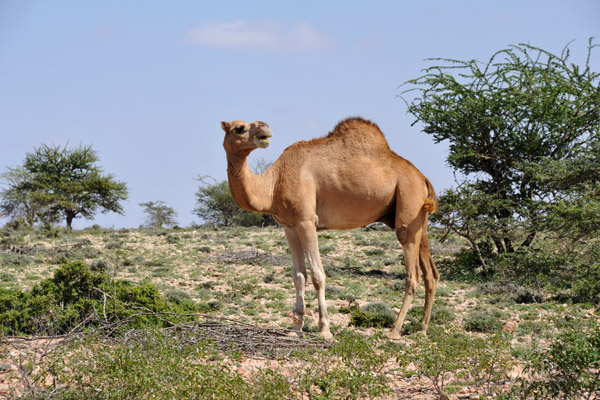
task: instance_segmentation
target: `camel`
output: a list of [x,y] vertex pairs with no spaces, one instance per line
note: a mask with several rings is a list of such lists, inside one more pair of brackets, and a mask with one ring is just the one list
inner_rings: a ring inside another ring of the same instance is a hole
[[234,199],[243,209],[269,214],[283,227],[291,252],[296,293],[296,301],[293,311],[293,332],[301,336],[305,312],[305,289],[307,278],[305,255],[310,268],[312,281],[318,297],[318,333],[326,339],[332,338],[325,297],[326,278],[319,253],[317,231],[329,229],[343,230],[364,227],[372,223],[381,222],[393,229],[403,249],[406,269],[405,293],[403,302],[394,325],[386,336],[399,340],[403,323],[421,280],[421,270],[426,292],[425,304],[421,332],[426,334],[439,278],[439,274],[431,256],[427,237],[428,215],[437,209],[437,200],[431,183],[414,165],[392,151],[379,127],[373,122],[360,118],[349,118],[342,121],[325,137],[295,143],[287,148],[268,170],[259,175],[252,173],[246,157],[255,149],[268,147],[273,134],[266,122],[258,121],[248,123],[243,121],[220,122],[225,134],[223,145],[226,153],[228,181]]

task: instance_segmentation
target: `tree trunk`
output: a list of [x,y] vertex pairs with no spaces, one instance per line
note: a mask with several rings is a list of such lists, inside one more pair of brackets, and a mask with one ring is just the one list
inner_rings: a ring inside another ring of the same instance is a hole
[[504,241],[507,254],[508,253],[513,253],[514,251],[514,250],[511,239],[507,238],[504,238]]
[[74,211],[68,210],[66,212],[66,217],[67,227],[70,232],[72,229],[72,220],[74,219],[75,215]]
[[498,236],[492,235],[492,239],[494,243],[496,246],[498,254],[501,254],[506,252],[506,250],[502,241]]
[[478,256],[480,262],[483,269],[483,275],[487,277],[489,274],[489,270],[487,264],[483,255],[481,252],[479,247],[475,241],[470,238],[468,238],[468,239],[475,250]]
[[536,235],[536,233],[535,231],[531,231],[521,245],[523,247],[529,247],[533,241]]

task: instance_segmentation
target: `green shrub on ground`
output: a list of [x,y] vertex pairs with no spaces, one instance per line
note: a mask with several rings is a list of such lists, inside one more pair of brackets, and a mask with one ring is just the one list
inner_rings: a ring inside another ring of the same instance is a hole
[[[406,318],[402,334],[410,334],[418,332],[421,328],[422,324],[421,322],[424,311],[424,306],[418,305],[411,307]],[[443,326],[452,322],[456,319],[456,315],[451,308],[445,306],[434,304],[431,315],[430,326],[436,326],[438,327]]]
[[301,393],[306,393],[310,399],[341,399],[376,398],[391,391],[385,376],[381,372],[390,355],[387,351],[377,351],[378,346],[375,339],[364,337],[357,333],[349,331],[343,331],[336,335],[334,344],[327,350],[315,349],[299,354],[300,358],[304,361],[298,372],[298,385]]
[[155,315],[162,312],[189,312],[196,311],[195,303],[188,301],[176,301],[165,299],[154,285],[150,284],[139,285],[120,280],[112,281],[105,273],[93,271],[82,262],[78,261],[64,265],[56,270],[52,278],[46,279],[33,287],[31,291],[24,292],[16,289],[0,290],[0,333],[11,335],[34,334],[45,334],[49,335],[67,333],[76,326],[120,321],[127,319],[128,326],[141,327],[149,324],[163,326],[168,324],[169,317]]
[[499,331],[504,327],[504,323],[502,320],[503,314],[494,309],[493,311],[487,310],[472,310],[465,318],[463,324],[464,329],[468,331],[474,332],[491,333]]
[[348,312],[351,316],[350,325],[360,327],[370,328],[373,327],[391,327],[396,319],[396,313],[388,306],[384,303],[378,302],[376,303],[370,303],[360,308],[356,305],[353,305],[347,308],[342,309],[343,312]]
[[[187,344],[176,336],[171,336],[159,331],[145,330],[142,335],[137,335],[133,340],[119,341],[109,346],[105,345],[102,339],[88,338],[63,349],[61,355],[55,354],[51,371],[56,371],[52,377],[57,386],[52,392],[42,393],[35,398],[107,399],[173,399],[192,398],[215,399],[291,398],[291,387],[282,384],[283,377],[272,370],[262,370],[252,376],[250,383],[245,382],[241,374],[231,370],[225,363],[211,362],[218,355],[208,343]],[[92,352],[88,349],[99,349]]]
[[533,352],[531,356],[531,364],[530,379],[523,382],[521,397],[526,398],[533,397],[537,399],[595,399],[600,398],[600,323],[593,321],[586,326],[580,323],[571,326],[558,335],[549,348],[542,351]]
[[474,385],[482,390],[489,399],[501,392],[502,385],[506,383],[506,375],[514,365],[514,361],[510,353],[510,342],[509,337],[499,334],[488,337],[481,337],[473,336],[460,332],[432,327],[429,331],[429,336],[420,335],[416,337],[416,343],[408,345],[404,344],[390,347],[391,352],[406,376],[416,375],[429,381],[434,387],[436,398],[447,399],[449,394],[458,391],[462,385]]
[[[382,371],[390,356],[388,351],[382,351],[376,339],[365,337],[345,330],[336,336],[336,341],[330,348],[315,348],[294,352],[294,362],[280,361],[281,368],[260,367],[244,376],[234,367],[241,355],[220,350],[208,340],[200,340],[183,332],[179,334],[169,330],[146,329],[129,331],[128,335],[108,342],[104,337],[91,334],[82,335],[67,342],[38,362],[44,364],[24,372],[30,384],[25,399],[96,399],[100,400],[125,399],[278,399],[374,399],[392,391]],[[222,361],[227,356],[233,363]],[[46,382],[52,382],[51,386],[46,388]]]
[[572,298],[573,302],[584,303],[591,303],[596,305],[600,305],[600,262],[592,263],[591,262],[587,265],[580,265],[575,279],[572,284]]
[[417,350],[409,355],[409,360],[416,366],[418,375],[429,380],[434,387],[438,398],[447,399],[447,386],[453,380],[457,381],[465,377],[466,373],[465,369],[469,362],[469,351],[471,347],[471,342],[466,334],[455,332],[437,335],[430,340],[426,337],[418,337]]

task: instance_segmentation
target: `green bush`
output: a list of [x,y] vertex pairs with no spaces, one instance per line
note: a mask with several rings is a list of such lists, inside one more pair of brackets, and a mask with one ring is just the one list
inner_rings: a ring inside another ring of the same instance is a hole
[[193,301],[174,301],[163,298],[157,288],[150,284],[136,285],[126,281],[112,281],[106,274],[92,271],[84,262],[77,261],[62,266],[56,270],[52,278],[46,279],[33,287],[31,291],[25,292],[14,289],[0,289],[0,333],[12,335],[31,334],[63,334],[81,324],[88,325],[126,320],[128,326],[139,327],[149,325],[167,326],[170,317],[156,314],[163,312],[189,312],[197,310]]
[[563,287],[571,273],[571,269],[572,261],[565,252],[548,247],[540,250],[530,249],[526,249],[522,251],[499,255],[494,261],[492,267],[494,271],[495,278],[502,282],[514,282],[520,285],[527,286],[550,286]]
[[337,335],[334,344],[327,350],[311,350],[300,355],[304,362],[300,366],[298,385],[301,393],[306,393],[309,399],[341,399],[376,398],[391,391],[386,381],[386,377],[380,372],[389,358],[388,351],[377,351],[377,344],[373,338],[366,338],[357,333],[348,331],[343,331]]
[[6,254],[8,255],[3,255],[0,259],[0,265],[5,266],[12,267],[29,265],[31,262],[30,258],[26,256],[18,254]]
[[211,252],[211,248],[208,246],[202,246],[198,248],[198,251],[205,253],[209,253]]
[[471,347],[471,340],[467,335],[456,332],[452,332],[448,333],[444,333],[437,335],[430,340],[425,337],[418,337],[418,343],[417,350],[408,355],[409,361],[411,361],[417,369],[417,373],[420,377],[424,377],[432,383],[439,399],[447,399],[447,385],[452,379],[457,380],[466,375],[466,369],[469,364],[469,360]]
[[166,291],[165,296],[167,300],[176,304],[186,304],[193,303],[193,300],[189,294],[180,290],[174,289],[173,289]]
[[417,375],[431,382],[439,399],[447,399],[449,393],[466,383],[479,387],[490,399],[501,391],[502,385],[506,384],[506,375],[514,365],[510,350],[510,342],[509,338],[501,334],[494,335],[490,337],[474,337],[467,334],[446,329],[431,329],[429,337],[423,336],[416,336],[416,345],[404,345],[392,350],[400,367],[407,376]]
[[107,261],[103,260],[97,260],[90,265],[90,269],[94,272],[100,273],[104,273],[108,271],[108,265]]
[[[229,370],[227,366],[220,363],[215,364],[206,362],[214,355],[211,347],[183,344],[180,338],[169,336],[157,331],[147,330],[133,340],[121,341],[105,347],[102,342],[88,339],[83,342],[76,342],[69,348],[64,348],[62,358],[58,353],[54,358],[56,372],[52,379],[60,385],[54,391],[59,393],[63,387],[63,396],[55,396],[50,398],[95,399],[179,399],[183,398],[232,399],[249,399],[253,390],[251,384],[245,383],[240,374]],[[289,398],[289,389],[281,394],[282,386],[278,385],[273,391],[271,398]],[[263,389],[268,385],[264,382],[266,378],[256,379],[256,384]],[[100,346],[103,351],[87,351]]]
[[[223,362],[223,353],[211,342],[199,339],[190,333],[148,329],[130,332],[127,336],[111,341],[108,346],[104,337],[91,334],[82,335],[66,342],[41,360],[42,365],[28,372],[29,385],[27,399],[96,399],[100,400],[121,399],[298,399],[307,397],[311,399],[373,399],[391,392],[386,376],[381,372],[389,358],[388,351],[379,351],[376,340],[345,331],[337,335],[335,343],[329,348],[311,348],[294,354],[303,362],[289,362],[290,376],[268,367],[259,368],[245,377],[228,362]],[[239,354],[229,353],[231,359],[239,359]],[[45,386],[46,381],[52,383],[50,387]]]
[[[410,334],[418,332],[421,328],[421,322],[424,311],[424,306],[416,305],[409,310],[403,329],[403,334]],[[448,307],[434,304],[431,315],[430,324],[439,327],[451,323],[456,319],[456,316],[452,309]]]
[[600,305],[600,263],[594,263],[587,265],[579,265],[577,271],[577,275],[572,285],[572,301],[580,303],[590,303]]
[[548,349],[533,354],[532,365],[532,380],[524,385],[524,392],[521,397],[529,397],[533,396],[537,399],[554,399],[558,398],[571,399],[585,398],[589,399],[600,398],[600,325],[597,321],[586,326],[572,326],[561,333]]
[[499,333],[486,337],[472,337],[469,353],[470,360],[467,364],[467,370],[469,375],[478,387],[482,388],[485,394],[491,398],[499,392],[502,386],[506,381],[506,377],[515,364],[510,352],[511,348],[509,336],[503,333]]
[[354,305],[344,310],[351,314],[351,318],[350,325],[369,328],[370,327],[391,327],[396,319],[396,313],[388,306],[384,303],[379,302],[375,303],[370,303],[360,308],[358,306]]
[[464,329],[468,331],[475,332],[490,333],[499,331],[503,328],[504,324],[502,320],[502,312],[484,310],[486,311],[473,310],[465,318],[463,324]]
[[544,299],[544,297],[540,290],[535,289],[522,286],[516,283],[508,282],[510,283],[503,282],[490,281],[478,283],[476,287],[479,292],[488,295],[498,296],[502,300],[514,302],[521,304],[541,303]]

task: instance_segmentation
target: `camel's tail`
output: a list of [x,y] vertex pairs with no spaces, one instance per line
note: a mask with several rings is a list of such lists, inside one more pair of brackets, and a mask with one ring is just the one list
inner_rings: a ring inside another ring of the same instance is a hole
[[424,203],[423,207],[426,211],[430,213],[433,213],[437,210],[438,206],[438,201],[434,190],[432,185],[429,180],[426,177],[425,180],[428,192],[428,196],[424,199]]

